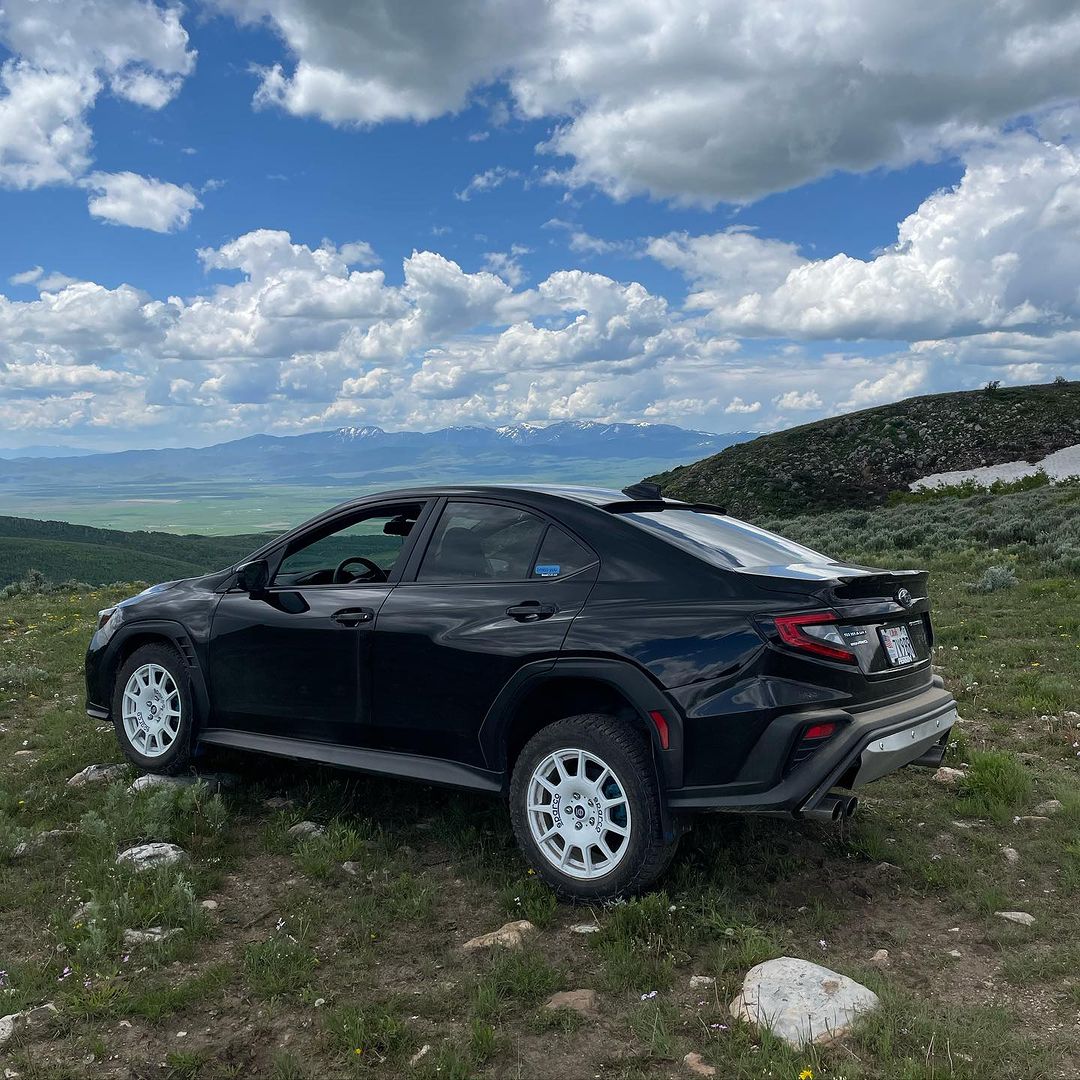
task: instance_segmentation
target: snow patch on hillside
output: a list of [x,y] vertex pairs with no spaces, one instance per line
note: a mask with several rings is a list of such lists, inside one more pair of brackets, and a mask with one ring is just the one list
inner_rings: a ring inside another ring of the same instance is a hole
[[1080,443],[1057,451],[1035,463],[1024,461],[1013,461],[991,466],[932,474],[912,482],[909,486],[911,490],[915,490],[959,484],[971,479],[981,486],[988,486],[997,480],[1012,481],[1043,471],[1053,480],[1059,480],[1080,475]]

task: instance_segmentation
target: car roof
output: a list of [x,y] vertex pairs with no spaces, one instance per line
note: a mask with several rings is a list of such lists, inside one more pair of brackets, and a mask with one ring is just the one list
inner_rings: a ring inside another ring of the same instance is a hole
[[363,504],[374,501],[422,498],[480,495],[488,496],[543,495],[566,499],[587,505],[599,507],[626,501],[627,496],[620,491],[602,487],[549,484],[477,484],[473,485],[447,484],[393,489],[372,493],[342,505]]

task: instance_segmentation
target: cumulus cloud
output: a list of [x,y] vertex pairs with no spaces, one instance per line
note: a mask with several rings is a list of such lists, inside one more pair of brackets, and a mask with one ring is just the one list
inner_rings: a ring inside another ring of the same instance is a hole
[[828,339],[936,339],[997,331],[1060,330],[1080,323],[1080,150],[1070,143],[1052,144],[1028,133],[1017,133],[969,151],[964,176],[955,188],[934,193],[900,224],[896,243],[872,259],[857,259],[842,253],[823,259],[806,259],[791,245],[740,231],[695,237],[680,234],[651,241],[647,251],[661,262],[682,271],[693,286],[688,306],[707,313],[709,321],[730,333]]
[[130,172],[110,173],[94,172],[82,182],[91,193],[88,199],[88,208],[91,215],[113,224],[142,228],[161,233],[171,232],[187,227],[193,210],[201,208],[202,204],[193,191],[187,188]]
[[461,201],[468,201],[474,196],[498,188],[508,180],[515,178],[520,175],[517,171],[500,165],[484,171],[473,176],[465,187],[456,193],[456,197]]
[[977,0],[931,5],[864,4],[851,0],[812,0],[795,6],[776,0],[680,0],[664,4],[618,0],[490,0],[346,3],[323,0],[216,0],[243,21],[269,23],[283,40],[291,60],[263,71],[256,103],[339,124],[369,124],[402,119],[422,121],[463,108],[480,89],[501,82],[521,116],[556,120],[544,149],[569,161],[555,173],[568,185],[595,184],[618,199],[643,193],[689,203],[743,202],[844,169],[856,171],[899,165],[963,148],[1011,120],[1074,98],[1080,93],[1080,10],[1074,4],[1028,3],[988,5]]
[[819,394],[813,390],[802,392],[795,390],[791,390],[773,398],[773,402],[779,409],[788,410],[810,410],[823,408],[824,403]]
[[735,396],[725,408],[724,412],[730,414],[751,414],[761,411],[761,401],[745,402],[741,397]]
[[148,0],[7,0],[0,9],[0,45],[13,55],[0,66],[0,185],[20,189],[78,182],[90,167],[93,137],[87,117],[102,91],[151,110],[161,109],[173,98],[196,61],[177,7],[164,7]]

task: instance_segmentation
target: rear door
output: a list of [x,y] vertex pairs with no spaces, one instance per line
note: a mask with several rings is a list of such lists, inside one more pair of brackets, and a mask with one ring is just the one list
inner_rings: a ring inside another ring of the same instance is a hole
[[482,766],[478,735],[482,719],[504,685],[523,664],[558,655],[571,621],[583,606],[596,578],[599,563],[594,553],[561,526],[526,507],[507,502],[478,499],[447,500],[433,526],[413,580],[401,581],[380,610],[373,641],[374,721],[377,743],[387,749],[424,754]]

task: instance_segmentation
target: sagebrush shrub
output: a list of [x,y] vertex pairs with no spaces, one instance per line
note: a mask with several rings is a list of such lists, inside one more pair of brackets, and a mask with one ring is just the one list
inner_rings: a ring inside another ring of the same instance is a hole
[[1012,567],[1007,565],[995,565],[986,569],[978,581],[969,583],[969,589],[974,592],[983,593],[990,593],[1015,587],[1019,582]]

